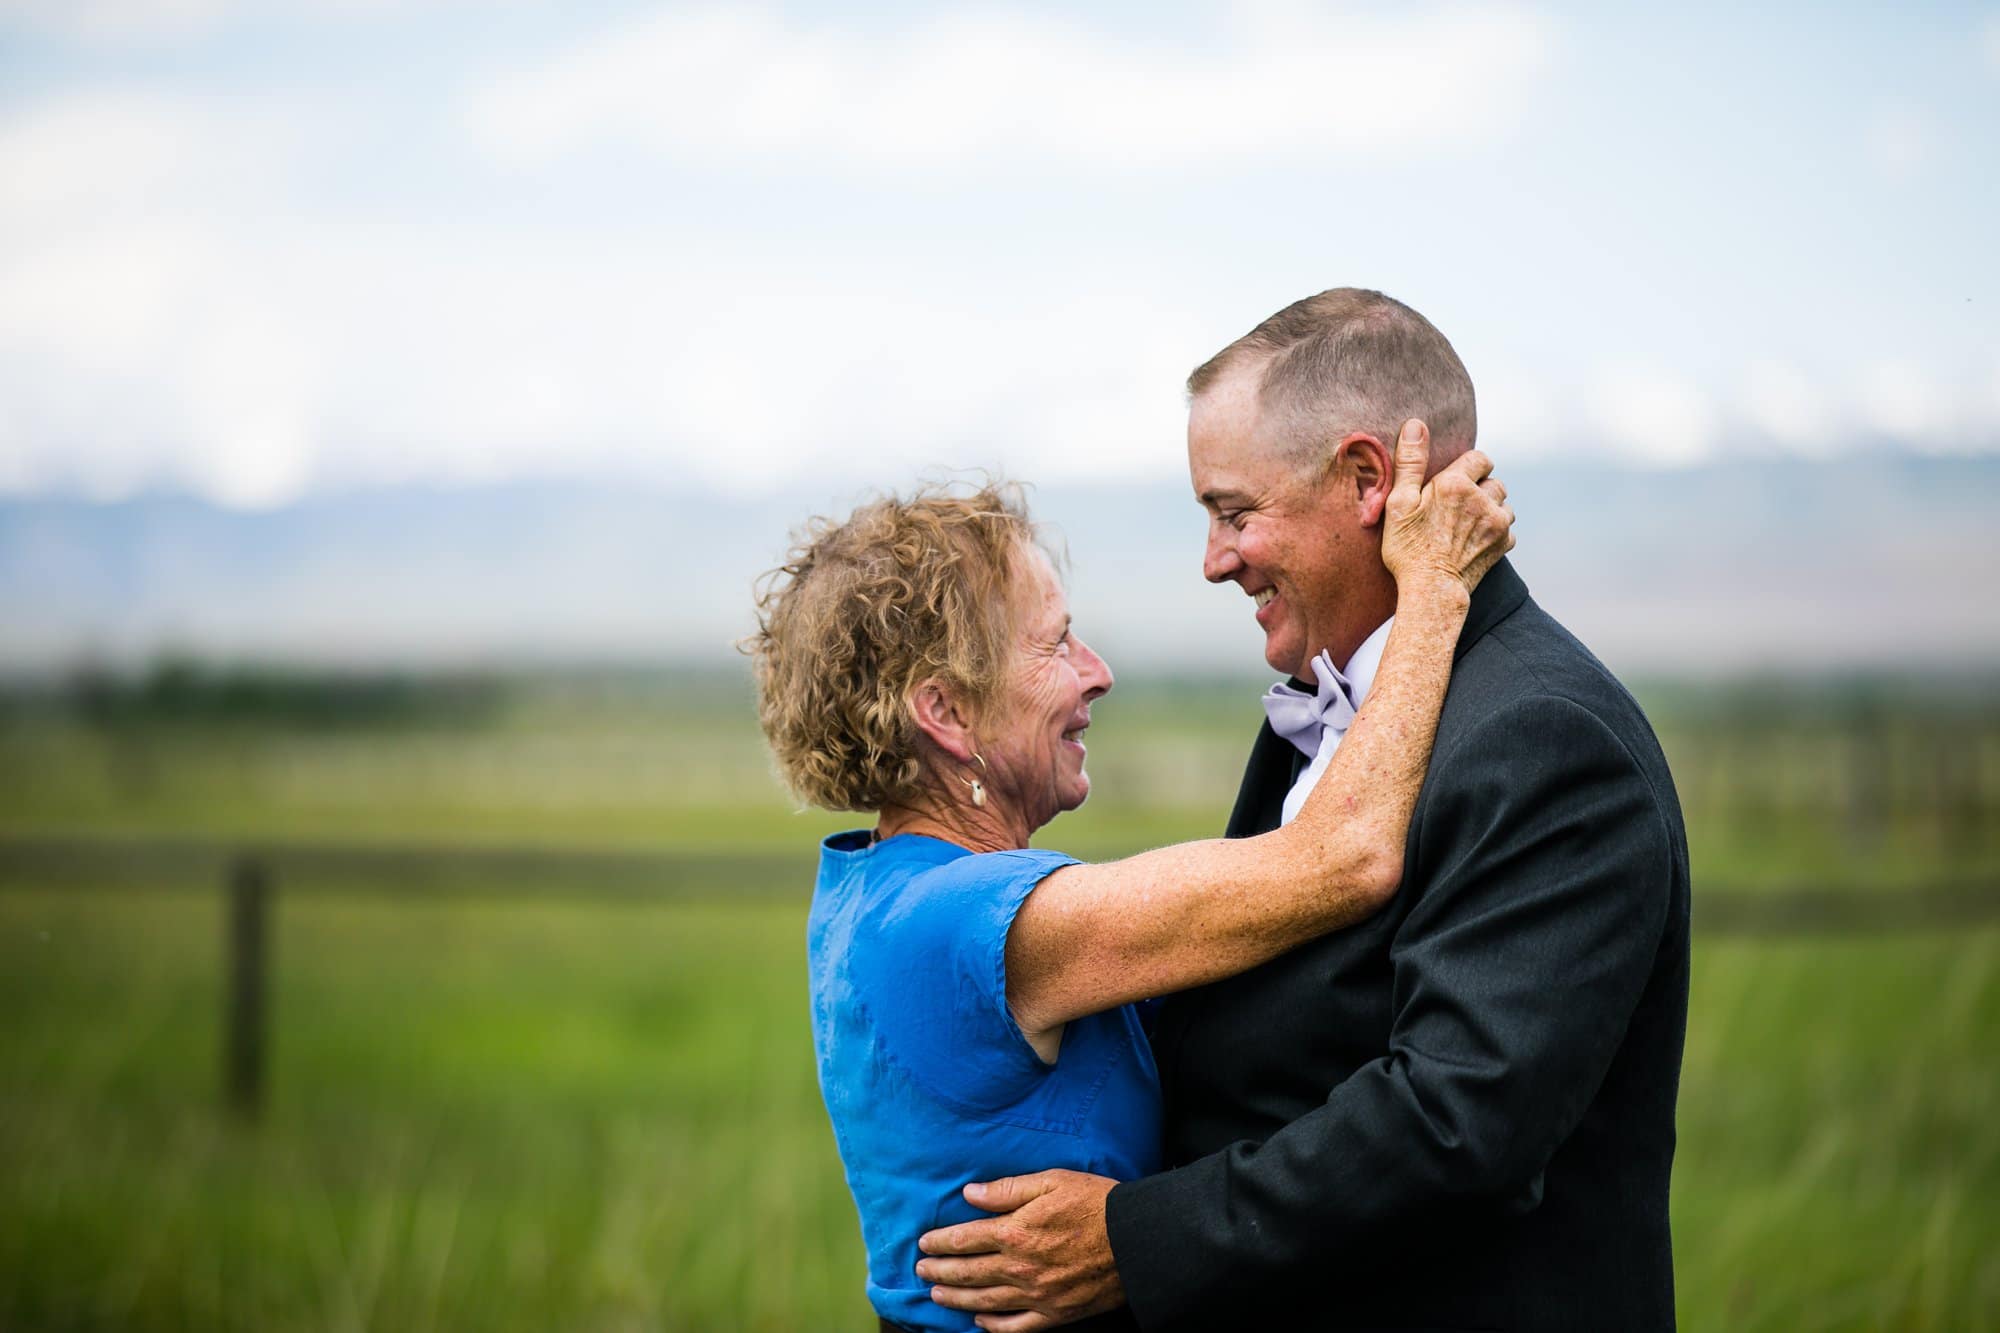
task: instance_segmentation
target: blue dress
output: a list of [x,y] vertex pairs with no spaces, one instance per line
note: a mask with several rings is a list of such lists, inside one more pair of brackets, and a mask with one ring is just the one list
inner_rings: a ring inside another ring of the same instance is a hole
[[808,934],[812,1014],[820,1083],[868,1252],[868,1297],[879,1315],[912,1329],[972,1330],[972,1316],[937,1306],[915,1271],[918,1236],[933,1228],[986,1216],[961,1197],[964,1184],[1058,1167],[1132,1180],[1159,1168],[1160,1098],[1152,1053],[1137,1011],[1129,1005],[1069,1022],[1055,1064],[1044,1064],[1015,1025],[1006,1001],[1005,943],[1015,913],[1039,880],[1076,859],[1042,849],[977,853],[935,838],[902,834],[872,846],[865,830],[825,839]]

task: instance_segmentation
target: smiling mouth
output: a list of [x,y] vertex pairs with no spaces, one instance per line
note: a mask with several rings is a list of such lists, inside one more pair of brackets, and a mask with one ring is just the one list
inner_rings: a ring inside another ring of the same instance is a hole
[[1262,609],[1278,596],[1274,587],[1266,587],[1251,594],[1258,610]]
[[1087,729],[1087,725],[1062,732],[1061,737],[1063,741],[1081,746],[1084,733]]

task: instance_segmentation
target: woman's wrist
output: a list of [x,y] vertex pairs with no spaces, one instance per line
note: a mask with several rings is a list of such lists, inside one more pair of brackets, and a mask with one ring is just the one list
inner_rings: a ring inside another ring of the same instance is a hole
[[1462,578],[1453,572],[1441,570],[1413,570],[1397,575],[1397,614],[1399,618],[1412,614],[1433,613],[1462,619],[1468,613],[1471,595]]

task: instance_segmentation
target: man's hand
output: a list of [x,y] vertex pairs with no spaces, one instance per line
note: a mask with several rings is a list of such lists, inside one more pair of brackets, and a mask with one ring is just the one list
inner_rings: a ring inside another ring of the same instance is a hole
[[977,1314],[976,1324],[992,1333],[1030,1333],[1116,1308],[1125,1302],[1106,1231],[1105,1200],[1116,1180],[1062,1169],[965,1186],[966,1201],[998,1216],[934,1230],[921,1236],[918,1246],[927,1257],[916,1265],[917,1276],[934,1284],[931,1296],[940,1306]]

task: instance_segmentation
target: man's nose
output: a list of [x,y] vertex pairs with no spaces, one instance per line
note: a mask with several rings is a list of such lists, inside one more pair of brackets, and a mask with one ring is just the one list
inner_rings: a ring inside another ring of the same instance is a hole
[[1204,555],[1203,575],[1208,582],[1215,583],[1224,582],[1243,567],[1236,552],[1232,538],[1233,534],[1226,524],[1212,520]]

